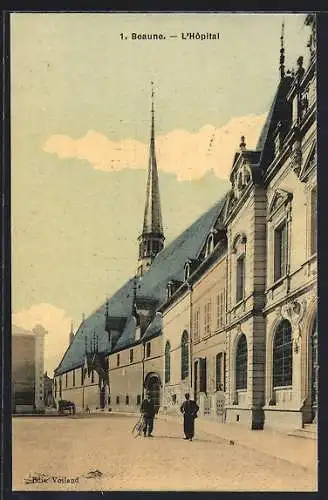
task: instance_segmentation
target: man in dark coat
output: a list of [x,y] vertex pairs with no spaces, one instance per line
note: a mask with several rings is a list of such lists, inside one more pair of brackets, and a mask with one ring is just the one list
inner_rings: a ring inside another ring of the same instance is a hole
[[152,434],[153,428],[153,424],[155,413],[155,408],[153,402],[151,401],[151,397],[149,393],[147,393],[145,398],[142,403],[141,407],[141,411],[143,415],[144,419],[144,426],[143,431],[145,438],[148,434],[148,437],[153,437]]
[[189,393],[185,393],[185,401],[181,404],[180,410],[184,417],[184,427],[185,439],[192,441],[194,434],[194,421],[197,417],[197,413],[199,409],[199,407],[196,402],[190,399]]

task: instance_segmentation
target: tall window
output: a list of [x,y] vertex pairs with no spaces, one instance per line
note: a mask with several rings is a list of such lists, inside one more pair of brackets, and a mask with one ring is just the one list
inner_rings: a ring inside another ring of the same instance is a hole
[[133,354],[133,349],[130,349],[130,363],[134,362],[133,361],[133,356],[134,352]]
[[243,333],[239,339],[237,347],[236,358],[236,390],[243,389],[247,389],[247,361],[248,357],[247,352],[247,340],[245,335]]
[[292,386],[292,330],[290,322],[287,320],[283,320],[279,325],[275,334],[273,346],[273,386],[277,387]]
[[281,278],[286,274],[287,270],[287,259],[288,249],[287,228],[287,224],[285,220],[279,227],[275,229],[274,236],[274,279],[275,281]]
[[116,396],[116,404],[119,405],[120,403],[120,397],[118,396]]
[[189,373],[189,352],[188,339],[188,335],[187,331],[184,331],[182,336],[181,343],[181,379],[183,380],[188,377]]
[[170,342],[167,341],[165,347],[165,383],[169,383],[170,381],[170,348],[171,350]]
[[94,383],[94,371],[92,368],[91,375],[91,383]]
[[120,366],[120,354],[117,354],[117,366]]
[[222,353],[218,353],[216,356],[216,390],[223,390],[222,375]]
[[217,294],[217,328],[221,328],[224,326],[225,322],[225,296],[224,291]]
[[197,341],[199,340],[199,336],[200,316],[200,311],[198,310],[197,309],[194,313],[194,340]]
[[314,187],[311,191],[311,210],[310,231],[311,238],[310,245],[311,255],[312,255],[317,252],[317,187]]
[[244,254],[240,256],[239,256],[237,260],[236,281],[236,301],[238,302],[243,299],[244,299],[245,295],[245,256]]
[[150,357],[151,353],[151,344],[149,341],[146,345],[146,356],[147,358]]
[[74,388],[75,386],[75,370],[73,370],[72,374],[73,372],[73,383],[72,384]]
[[81,367],[81,374],[80,372],[81,380],[81,385],[83,385],[84,381],[84,369],[85,368]]
[[205,311],[204,318],[204,336],[206,336],[210,335],[211,329],[211,302],[208,302],[205,306],[204,313]]
[[68,385],[68,373],[66,373],[65,376],[65,386],[67,389]]
[[137,405],[140,405],[141,403],[141,395],[137,395]]
[[126,405],[129,405],[129,395],[126,395],[125,402]]

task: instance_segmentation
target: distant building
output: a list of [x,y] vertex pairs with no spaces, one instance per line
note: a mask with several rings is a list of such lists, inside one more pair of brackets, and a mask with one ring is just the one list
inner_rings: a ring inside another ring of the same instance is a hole
[[78,408],[110,407],[118,411],[137,411],[145,391],[150,391],[157,408],[166,411],[178,411],[185,391],[190,392],[200,405],[200,416],[238,423],[252,429],[272,428],[295,429],[316,421],[318,408],[317,262],[317,202],[315,16],[306,16],[306,23],[311,29],[309,64],[303,67],[303,57],[298,58],[296,71],[285,71],[285,53],[283,32],[281,38],[279,80],[275,97],[255,150],[249,150],[243,136],[233,159],[230,176],[231,187],[225,196],[165,248],[164,243],[155,152],[154,111],[152,106],[150,153],[143,231],[139,239],[138,273],[81,324],[55,372],[55,398],[71,399]]
[[31,331],[12,325],[12,413],[27,413],[37,411],[44,411],[44,381],[43,377],[44,369],[44,337],[47,332],[42,326],[38,325]]
[[45,372],[44,377],[44,401],[45,407],[53,407],[55,404],[55,402],[53,394],[53,379],[48,376],[47,372]]

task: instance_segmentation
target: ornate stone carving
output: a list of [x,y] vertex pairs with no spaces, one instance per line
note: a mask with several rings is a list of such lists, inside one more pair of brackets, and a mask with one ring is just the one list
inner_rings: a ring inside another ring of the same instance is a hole
[[302,335],[301,332],[301,325],[306,309],[306,300],[304,299],[300,301],[295,300],[282,306],[282,315],[285,319],[289,320],[292,325],[293,331],[293,339],[294,351],[297,353],[299,350]]

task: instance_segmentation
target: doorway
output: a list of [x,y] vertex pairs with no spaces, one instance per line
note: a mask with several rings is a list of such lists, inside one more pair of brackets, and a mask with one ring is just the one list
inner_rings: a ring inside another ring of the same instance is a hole
[[158,374],[149,374],[146,376],[145,383],[145,388],[146,390],[150,395],[155,408],[156,413],[158,413],[160,407],[161,383],[160,378]]
[[194,364],[194,401],[197,402],[198,400],[198,361],[195,361]]

